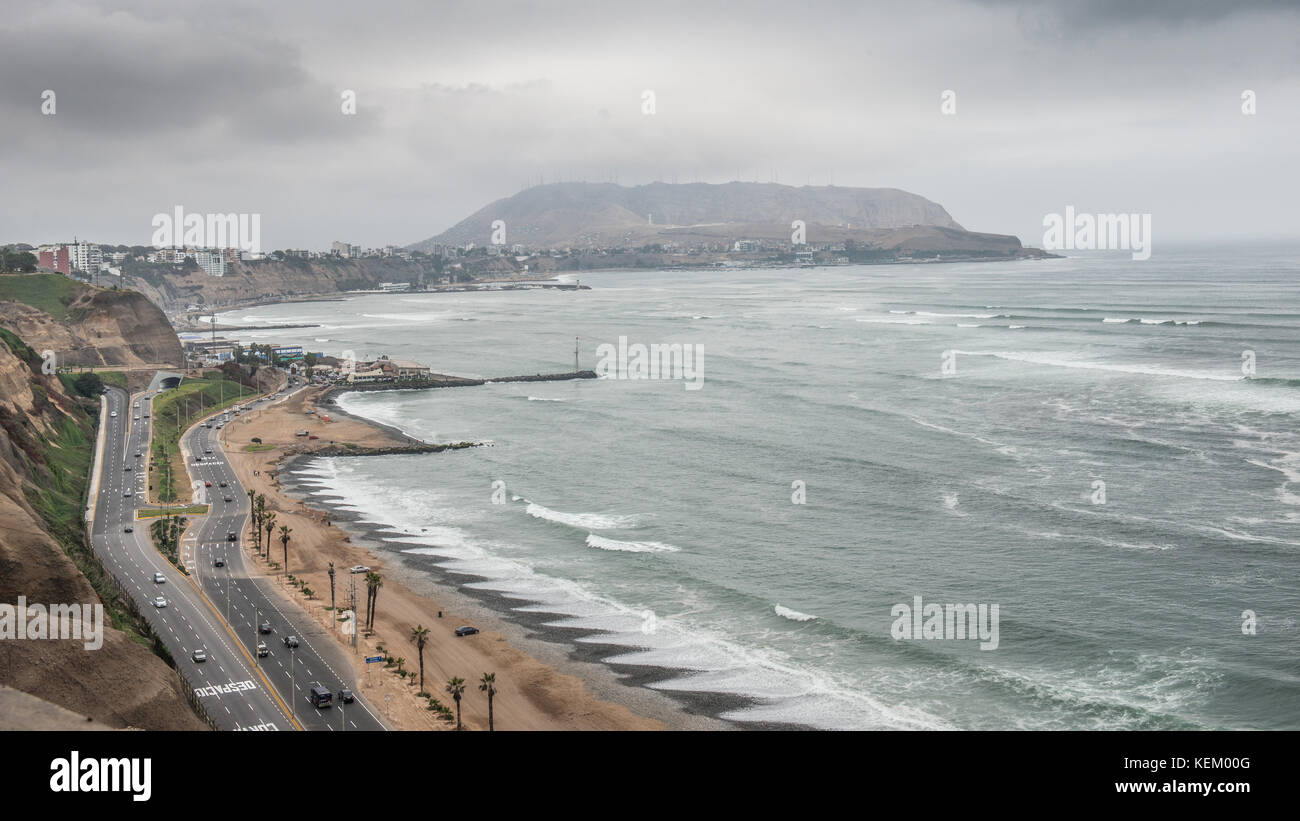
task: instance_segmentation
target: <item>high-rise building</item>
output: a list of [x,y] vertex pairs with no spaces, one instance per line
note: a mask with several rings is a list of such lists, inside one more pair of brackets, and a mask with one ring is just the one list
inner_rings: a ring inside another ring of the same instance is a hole
[[83,242],[79,242],[73,245],[66,246],[72,269],[92,275],[98,273],[102,263],[102,254],[99,246]]
[[55,246],[50,248],[38,250],[38,264],[39,268],[58,272],[69,276],[71,272],[70,259],[67,246]]

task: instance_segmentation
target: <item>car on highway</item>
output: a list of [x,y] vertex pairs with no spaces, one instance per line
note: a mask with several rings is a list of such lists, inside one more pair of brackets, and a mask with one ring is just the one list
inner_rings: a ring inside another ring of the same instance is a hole
[[325,708],[331,706],[333,697],[332,691],[318,684],[312,686],[310,690],[310,700],[313,705],[318,708]]
[[233,498],[230,496],[225,496],[224,498],[224,502],[229,503],[233,502]]
[[214,562],[214,567],[225,567],[225,561],[223,557],[217,557]]
[[166,583],[166,579],[164,575],[160,572],[155,572],[153,579],[154,583],[159,584]]
[[299,645],[299,638],[295,635],[288,635],[284,637],[283,642],[286,647],[293,648],[297,648]]
[[216,427],[217,430],[221,430],[224,426],[224,424],[218,424]]
[[354,694],[350,689],[344,688],[339,691],[338,696],[340,702],[342,703],[349,704],[354,702]]
[[133,496],[133,492],[129,489],[124,492],[124,498],[128,498]]
[[136,459],[142,458],[142,453],[137,451],[134,455]]
[[206,487],[210,488],[211,486],[211,482],[205,480],[204,485]]
[[466,625],[459,627],[455,630],[455,635],[458,637],[462,637],[479,633],[479,629],[475,627]]
[[123,532],[126,533],[133,533],[133,526],[129,525],[127,525],[126,527],[125,525]]
[[209,448],[205,448],[204,452],[206,456],[212,454],[212,450]]
[[139,420],[140,418],[141,417],[137,414],[133,416],[133,420]]
[[142,414],[145,419],[150,418],[150,413],[146,411]]
[[197,663],[201,663],[207,661],[207,655],[204,649],[196,649],[192,654],[192,660]]
[[270,652],[268,646],[263,642],[259,642],[256,647],[256,655],[260,658],[269,656]]
[[125,472],[130,472],[133,470],[132,466],[128,464],[128,465],[125,466]]
[[259,627],[260,633],[264,634],[268,634],[272,632],[272,624],[268,621],[262,621]]
[[355,565],[350,568],[349,571],[352,574],[356,574],[370,572],[370,567],[363,565]]
[[115,418],[119,415],[116,411],[112,411],[110,414],[111,417]]
[[227,535],[227,542],[233,542],[237,541],[237,533],[234,531],[229,531]]
[[152,603],[154,607],[159,609],[167,607],[167,600],[162,596],[158,596],[153,599]]
[[222,481],[220,482],[219,483],[219,487],[224,488],[228,486],[228,484],[226,481]]

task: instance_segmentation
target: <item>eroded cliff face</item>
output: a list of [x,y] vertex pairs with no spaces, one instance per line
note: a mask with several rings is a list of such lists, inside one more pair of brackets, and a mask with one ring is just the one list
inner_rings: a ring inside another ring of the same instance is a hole
[[200,270],[165,274],[150,283],[138,277],[130,278],[129,285],[169,311],[182,310],[192,304],[208,307],[220,307],[269,300],[293,299],[316,295],[336,294],[350,290],[376,289],[384,282],[431,282],[435,276],[432,263],[407,261],[397,258],[328,259],[307,260],[291,258],[281,262],[268,260],[227,265],[226,274],[220,277],[207,275]]
[[[30,604],[105,604],[77,562],[95,572],[85,552],[73,560],[79,542],[87,452],[92,453],[97,420],[88,413],[98,402],[68,394],[56,376],[41,374],[39,356],[0,338],[0,603],[16,605],[20,595]],[[112,627],[107,610],[116,604],[110,599],[106,607],[103,646],[91,651],[79,640],[0,639],[0,682],[109,726],[154,729],[204,729],[185,701],[174,671],[135,637]]]
[[183,352],[178,338],[161,310],[140,293],[127,290],[106,290],[75,283],[62,316],[56,316],[24,302],[0,300],[0,326],[10,329],[37,351],[54,350],[58,365],[136,367],[148,365],[178,367],[183,364]]

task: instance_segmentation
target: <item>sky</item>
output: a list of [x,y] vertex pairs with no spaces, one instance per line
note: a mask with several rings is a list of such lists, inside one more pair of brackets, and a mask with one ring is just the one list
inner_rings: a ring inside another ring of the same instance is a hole
[[[150,243],[155,213],[260,213],[263,248],[327,248],[334,239],[372,247],[410,244],[437,234],[488,203],[540,182],[583,180],[621,183],[747,181],[900,188],[939,202],[968,230],[1015,234],[1028,245],[1041,246],[1044,215],[1063,212],[1151,214],[1156,241],[1293,239],[1300,162],[1300,1],[1031,2],[968,0],[749,2],[456,2],[452,0],[84,3],[66,0],[6,0],[0,35],[0,242]],[[345,91],[355,92],[355,114],[343,113]],[[1254,114],[1242,113],[1245,91],[1254,92]],[[54,91],[54,113],[43,113],[45,91]],[[956,110],[942,110],[947,90]]]

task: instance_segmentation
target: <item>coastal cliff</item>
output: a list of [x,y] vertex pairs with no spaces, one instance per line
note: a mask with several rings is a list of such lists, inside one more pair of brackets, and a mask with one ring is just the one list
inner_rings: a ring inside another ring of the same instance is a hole
[[183,352],[179,341],[163,313],[143,295],[134,291],[96,288],[57,274],[0,275],[0,327],[8,328],[36,351],[55,351],[57,366],[123,367],[128,368],[148,365],[179,366],[183,363]]
[[0,330],[0,603],[14,606],[22,595],[29,604],[104,604],[103,647],[88,651],[80,640],[4,640],[0,649],[0,682],[113,728],[204,729],[185,701],[176,675],[163,660],[150,651],[151,638],[143,621],[133,617],[127,597],[119,593],[87,546],[84,527],[84,505],[97,428],[98,396],[79,396],[68,377],[42,374],[40,355],[10,331]]

